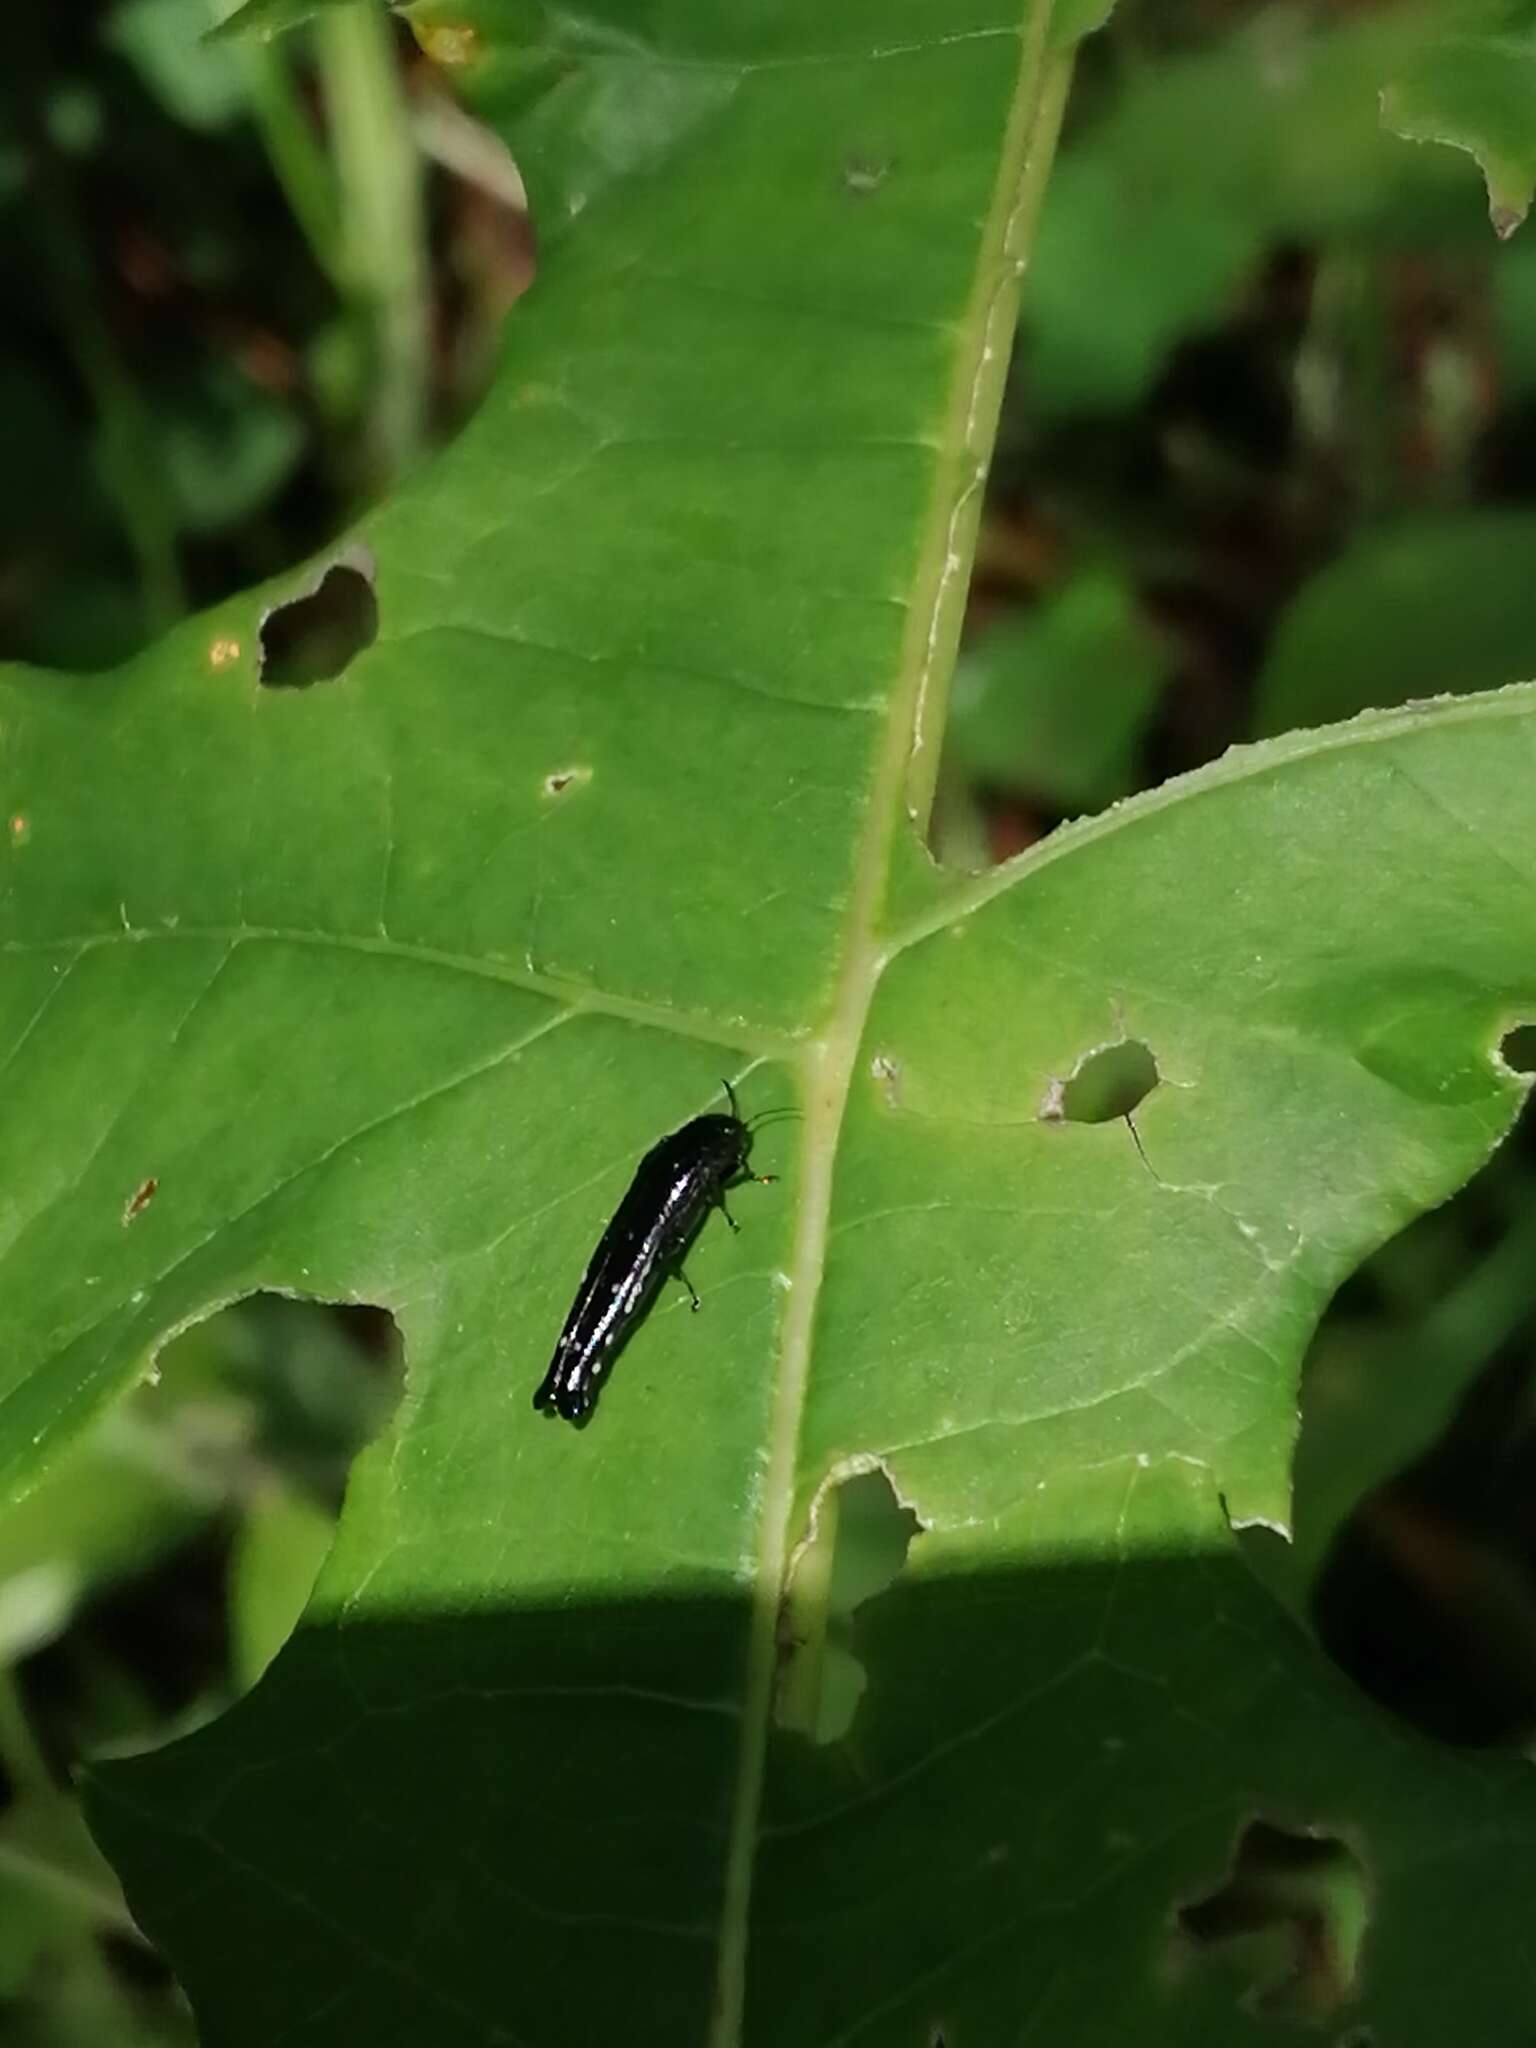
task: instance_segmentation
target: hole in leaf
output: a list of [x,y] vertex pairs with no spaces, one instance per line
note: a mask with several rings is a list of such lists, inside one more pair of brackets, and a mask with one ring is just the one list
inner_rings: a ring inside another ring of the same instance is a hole
[[402,1350],[393,1319],[382,1310],[257,1294],[209,1317],[167,1343],[146,1380],[103,1418],[25,1500],[7,1510],[0,1612],[17,1577],[56,1565],[68,1593],[27,1641],[0,1639],[0,1655],[23,1658],[19,1668],[51,1747],[68,1767],[107,1742],[153,1748],[187,1717],[206,1718],[246,1690],[297,1622],[339,1513],[352,1460],[389,1419],[403,1380]]
[[571,766],[551,773],[544,778],[543,787],[546,797],[553,799],[562,796],[575,787],[583,786],[591,780],[592,770],[585,766]]
[[1536,1074],[1536,1022],[1523,1022],[1511,1028],[1503,1037],[1499,1050],[1504,1064],[1513,1071],[1524,1074]]
[[777,1706],[778,1722],[824,1744],[840,1740],[848,1733],[867,1684],[867,1674],[855,1650],[857,1609],[892,1585],[905,1564],[910,1544],[924,1527],[916,1513],[901,1503],[884,1469],[875,1467],[825,1487],[814,1511],[812,1535],[796,1561],[781,1620],[782,1661]]
[[[383,1427],[402,1385],[402,1350],[392,1318],[382,1311],[258,1294],[211,1316],[165,1345],[156,1371],[99,1419],[29,1495],[5,1509],[0,1557],[0,1656],[15,1680],[0,1774],[0,1841],[66,1877],[87,1857],[104,1927],[124,1930],[99,1944],[92,1996],[106,1976],[158,2042],[188,2039],[184,1998],[167,1966],[135,1932],[106,1864],[90,1850],[75,1791],[79,1765],[105,1750],[150,1750],[220,1713],[249,1686],[295,1625],[331,1539],[353,1456]],[[46,1916],[26,1957],[7,1947],[7,2001],[76,1968],[84,1923],[74,1914]]]
[[852,157],[845,163],[843,177],[845,191],[858,198],[867,197],[877,191],[884,184],[892,168],[892,160],[863,157]]
[[892,1110],[900,1109],[900,1090],[901,1070],[896,1060],[887,1054],[880,1053],[873,1056],[870,1063],[870,1073],[881,1089],[887,1107]]
[[1126,1039],[1088,1053],[1066,1081],[1052,1088],[1041,1114],[1048,1119],[1098,1123],[1129,1116],[1158,1084],[1159,1074],[1154,1056],[1143,1042]]
[[122,1220],[125,1227],[134,1221],[149,1205],[156,1195],[158,1188],[158,1180],[152,1176],[146,1178],[131,1194],[124,1206]]
[[1361,1859],[1337,1836],[1288,1829],[1256,1819],[1243,1828],[1226,1881],[1210,1894],[1177,1910],[1176,1926],[1187,1947],[1235,1971],[1247,1983],[1242,2002],[1266,2016],[1317,2023],[1333,2017],[1353,1996],[1369,1913],[1369,1881]]
[[273,607],[261,620],[259,680],[269,687],[303,688],[339,677],[355,657],[375,640],[378,628],[378,605],[373,585],[371,560],[359,550],[353,559],[331,563],[311,592]]

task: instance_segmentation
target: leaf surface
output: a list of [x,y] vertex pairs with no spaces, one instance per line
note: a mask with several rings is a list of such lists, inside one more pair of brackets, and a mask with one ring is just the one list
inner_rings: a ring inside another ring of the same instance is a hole
[[[1443,2041],[1449,2001],[1484,2040],[1516,2039],[1487,1958],[1524,1940],[1494,1908],[1531,1813],[1518,1767],[1443,1760],[1358,1705],[1239,1564],[1223,1514],[1284,1522],[1298,1356],[1323,1301],[1362,1253],[1467,1176],[1510,1124],[1521,1088],[1491,1057],[1505,1023],[1532,1010],[1533,691],[1520,689],[1273,742],[1075,828],[979,883],[938,876],[917,845],[1019,268],[1066,78],[1041,15],[872,3],[824,10],[540,16],[514,47],[494,8],[454,11],[470,73],[529,177],[544,258],[490,401],[449,456],[360,529],[380,609],[377,637],[336,682],[276,691],[258,680],[262,609],[306,582],[231,601],[109,679],[8,679],[0,1047],[9,1080],[0,1243],[8,1262],[0,1457],[18,1486],[135,1376],[165,1332],[257,1286],[381,1302],[401,1326],[409,1383],[389,1437],[359,1460],[339,1534],[300,1630],[242,1705],[183,1744],[98,1770],[92,1812],[142,1921],[185,1978],[209,2044],[728,2042],[1007,2040],[1046,2024],[1065,2038],[1258,2038],[1225,1982],[1167,1947],[1174,1904],[1211,1888],[1253,1807],[1359,1840],[1378,1899],[1365,2015],[1398,2041]],[[741,1236],[710,1227],[688,1262],[705,1310],[664,1299],[621,1358],[588,1432],[536,1417],[529,1402],[592,1242],[650,1142],[717,1101],[728,1076],[752,1111],[796,1101],[805,1118],[763,1131],[754,1162],[785,1177],[737,1198]],[[901,1576],[851,1619],[868,1686],[845,1737],[820,1749],[774,1721],[779,1683],[818,1688],[820,1598],[799,1549],[840,1476],[879,1464],[923,1524]],[[1162,1078],[1129,1132],[1050,1113],[1081,1056],[1127,1034],[1149,1047]]]
[[1536,13],[1527,0],[1478,5],[1448,11],[1447,33],[1431,36],[1386,87],[1381,105],[1386,125],[1409,140],[1447,145],[1471,153],[1485,177],[1491,222],[1498,236],[1507,239],[1524,220],[1536,187],[1536,144],[1533,140],[1533,118],[1536,114]]
[[1258,683],[1255,722],[1259,732],[1270,733],[1345,717],[1367,707],[1415,697],[1491,688],[1536,674],[1536,600],[1529,569],[1536,547],[1536,520],[1523,511],[1493,510],[1447,518],[1419,518],[1367,535],[1314,578],[1284,614]]

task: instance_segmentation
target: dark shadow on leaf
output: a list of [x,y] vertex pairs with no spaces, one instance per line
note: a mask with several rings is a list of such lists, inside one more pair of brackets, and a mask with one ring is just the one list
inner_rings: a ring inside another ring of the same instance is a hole
[[[1229,1547],[1180,1557],[1091,1558],[957,1575],[905,1572],[861,1609],[859,1645],[871,1682],[847,1740],[821,1745],[771,1729],[754,1859],[742,2042],[775,2048],[857,2039],[860,2048],[911,2048],[938,2030],[949,2043],[1130,2040],[1154,1998],[1160,2043],[1271,2041],[1221,1971],[1191,1968],[1158,1984],[1172,1914],[1211,1891],[1255,1812],[1296,1836],[1347,1838],[1371,1869],[1374,1905],[1366,1968],[1347,2017],[1427,2048],[1422,2012],[1451,2010],[1478,2048],[1513,2048],[1526,2034],[1506,1990],[1527,1949],[1518,1914],[1468,1935],[1454,1901],[1482,1884],[1521,1898],[1536,1880],[1536,1790],[1523,1763],[1437,1750],[1373,1709],[1328,1665]],[[209,2041],[328,2048],[362,2040],[578,2048],[601,2042],[708,2043],[727,1886],[752,1604],[740,1585],[625,1599],[557,1589],[543,1602],[498,1605],[499,1550],[468,1523],[434,1570],[467,1589],[458,1610],[381,1613],[361,1602],[304,1624],[252,1694],[183,1744],[92,1770],[88,1809],[137,1915],[182,1973]]]

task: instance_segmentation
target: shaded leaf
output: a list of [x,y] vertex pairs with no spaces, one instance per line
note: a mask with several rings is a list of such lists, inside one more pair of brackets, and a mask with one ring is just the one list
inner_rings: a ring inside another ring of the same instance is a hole
[[1050,39],[1053,48],[1062,49],[1103,27],[1109,20],[1114,10],[1115,0],[1056,0],[1051,12]]
[[1436,152],[1405,152],[1381,129],[1380,84],[1421,50],[1438,17],[1400,8],[1320,30],[1302,10],[1268,9],[1212,47],[1127,69],[1107,112],[1071,137],[1044,210],[1020,340],[1032,407],[1045,414],[1112,409],[1136,402],[1177,339],[1228,310],[1239,284],[1266,248],[1284,237],[1342,238],[1392,249],[1465,233],[1464,178],[1456,162]]
[[1286,612],[1271,647],[1256,691],[1255,724],[1260,733],[1322,723],[1405,699],[1491,688],[1536,675],[1536,519],[1524,512],[1484,511],[1446,519],[1413,521],[1367,538],[1312,579]]
[[384,0],[244,0],[224,16],[210,32],[209,39],[214,42],[248,36],[269,40],[311,20],[331,7],[341,5],[381,5]]
[[1486,27],[1432,38],[1386,86],[1382,98],[1382,116],[1389,128],[1409,140],[1445,144],[1473,155],[1485,177],[1492,225],[1502,239],[1512,234],[1526,216],[1536,184],[1536,13],[1522,0],[1520,5],[1470,11],[1486,16]]
[[207,34],[214,17],[209,0],[121,0],[107,21],[105,39],[132,63],[147,85],[175,118],[191,127],[210,131],[223,126],[245,110],[248,98],[247,75],[236,57]]
[[1101,808],[1133,787],[1137,746],[1157,701],[1167,665],[1127,586],[1107,572],[1081,574],[1032,615],[989,631],[962,658],[957,673],[945,746],[956,764],[973,776],[1047,798],[1063,812]]

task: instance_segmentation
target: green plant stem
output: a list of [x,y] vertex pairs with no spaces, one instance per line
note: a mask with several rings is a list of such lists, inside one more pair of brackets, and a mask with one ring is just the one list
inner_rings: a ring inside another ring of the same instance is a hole
[[805,1166],[765,1478],[757,1599],[748,1656],[742,1751],[725,1878],[720,1957],[711,2048],[724,2048],[739,2038],[745,1993],[746,1932],[778,1650],[777,1629],[782,1591],[788,1579],[797,1456],[832,1200],[832,1164],[865,1020],[887,959],[880,937],[901,830],[925,831],[937,778],[947,679],[965,600],[960,565],[968,558],[1006,366],[998,338],[1014,331],[1025,244],[1060,127],[1072,70],[1070,53],[1042,62],[1048,13],[1040,11],[1022,54],[1021,89],[1004,143],[992,210],[952,392],[944,462],[937,469],[930,528],[896,694],[850,896],[843,967],[827,1031],[801,1057]]
[[1518,1331],[1530,1310],[1530,1276],[1536,1257],[1536,1213],[1528,1213],[1514,1221],[1496,1246],[1466,1272],[1447,1296],[1424,1319],[1419,1343],[1427,1360],[1484,1363]]
[[370,439],[379,484],[405,472],[415,460],[424,442],[429,349],[429,296],[421,161],[411,127],[389,19],[369,0],[367,4],[334,7],[317,20],[315,38],[340,200],[340,263],[349,294],[370,327],[376,364]]
[[284,44],[251,41],[240,44],[245,58],[252,106],[272,167],[293,216],[316,263],[343,295],[348,283],[342,254],[338,194],[332,168],[301,103]]

